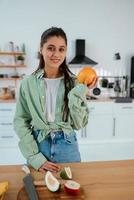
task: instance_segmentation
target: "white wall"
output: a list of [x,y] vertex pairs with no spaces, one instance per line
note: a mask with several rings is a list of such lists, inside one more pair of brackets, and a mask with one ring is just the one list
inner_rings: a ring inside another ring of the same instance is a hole
[[[26,45],[27,55],[27,61],[28,67],[25,71],[27,73],[31,73],[36,68],[38,61],[36,58],[36,53],[39,47],[40,36],[44,30],[52,26],[62,27],[68,35],[68,50],[67,61],[71,60],[75,54],[75,39],[86,39],[86,55],[100,64],[95,67],[99,69],[102,68],[109,71],[110,73],[118,75],[121,73],[126,73],[125,70],[129,74],[131,56],[134,55],[134,0],[55,0],[25,0],[21,1],[15,0],[0,0],[0,46],[3,51],[8,41],[13,41],[20,46],[24,42]],[[117,52],[120,52],[121,60],[115,60],[113,55]],[[23,68],[22,73],[24,72]]]

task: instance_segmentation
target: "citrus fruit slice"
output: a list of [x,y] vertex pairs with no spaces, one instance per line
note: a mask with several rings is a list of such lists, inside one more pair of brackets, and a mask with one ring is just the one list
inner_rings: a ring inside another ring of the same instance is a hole
[[65,180],[72,179],[72,173],[70,167],[65,167],[61,170],[60,175],[60,177]]
[[50,191],[55,192],[59,190],[60,188],[60,183],[59,182],[53,175],[50,171],[47,171],[45,177],[45,182],[47,187]]
[[64,188],[65,190],[68,194],[77,195],[80,193],[80,184],[75,181],[71,180],[69,180],[64,184]]

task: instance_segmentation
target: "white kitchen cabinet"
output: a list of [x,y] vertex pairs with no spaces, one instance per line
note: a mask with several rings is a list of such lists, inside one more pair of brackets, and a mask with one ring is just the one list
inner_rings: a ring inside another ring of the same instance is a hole
[[133,127],[134,121],[134,113],[133,115],[131,114],[123,114],[122,116],[118,114],[117,116],[116,114],[115,121],[115,135],[117,139],[134,139],[134,131]]
[[0,103],[0,163],[1,165],[12,164],[21,164],[25,162],[25,160],[22,155],[19,149],[18,144],[18,138],[13,128],[13,121],[16,105],[15,103]]
[[[86,134],[86,139],[90,140],[91,141],[97,140],[112,139],[113,135],[113,119],[112,114],[93,114],[89,117],[89,121],[88,124],[85,129],[86,133],[85,136]],[[99,129],[99,133],[98,135],[98,131]]]
[[79,148],[81,156],[82,162],[93,161],[98,161],[115,160],[119,160],[134,159],[134,142],[129,142],[131,141],[125,142],[112,142],[109,141],[102,143],[88,143],[84,144],[80,143],[79,146]]
[[99,103],[89,103],[89,118],[87,126],[82,130],[81,131],[81,138],[79,138],[79,140],[84,141],[84,140],[93,141],[111,139],[113,136],[113,122],[114,124],[113,115],[113,103],[110,102],[106,104],[107,103],[101,102],[97,102]]
[[134,113],[134,103],[115,103],[111,101],[112,102],[89,102],[89,108],[90,112],[89,117],[89,121],[86,127],[82,130],[81,135],[80,133],[78,134],[82,136],[78,138],[78,139],[80,151],[81,153],[82,161],[87,161],[108,160],[129,159],[133,159],[134,157],[134,133],[133,129]]
[[134,103],[127,103],[123,104],[125,103],[121,104],[114,104],[114,128],[116,139],[125,139],[125,140],[127,139],[134,140],[134,133],[133,129],[134,119]]
[[22,164],[26,163],[26,160],[21,153],[17,144],[15,145],[17,146],[13,145],[15,146],[8,145],[0,146],[0,165],[11,165]]
[[15,103],[0,103],[0,144],[6,141],[10,143],[10,141],[15,142],[17,139],[17,137],[14,131],[13,126],[13,119],[15,111]]
[[[113,124],[113,120],[112,115],[104,114],[98,114],[98,116],[93,115],[91,116],[90,116],[88,124],[86,128],[86,138],[89,140],[99,140],[110,139],[114,136],[112,134],[113,128],[112,130]],[[98,132],[98,128],[99,130],[99,135]]]
[[[109,160],[132,159],[134,159],[134,133],[133,129],[134,119],[134,103],[115,103],[112,101],[108,102],[89,102],[89,108],[90,112],[89,117],[89,121],[86,127],[78,131],[77,132],[79,147],[82,159],[82,161],[90,161]],[[0,103],[0,164],[21,164],[25,162],[25,160],[19,150],[18,145],[18,139],[16,134],[13,129],[13,119],[15,111],[16,103]]]

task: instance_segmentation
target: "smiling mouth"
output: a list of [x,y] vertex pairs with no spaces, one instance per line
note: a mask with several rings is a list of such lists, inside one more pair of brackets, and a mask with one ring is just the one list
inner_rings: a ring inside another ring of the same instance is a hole
[[54,63],[57,63],[61,61],[58,59],[52,59],[50,60]]

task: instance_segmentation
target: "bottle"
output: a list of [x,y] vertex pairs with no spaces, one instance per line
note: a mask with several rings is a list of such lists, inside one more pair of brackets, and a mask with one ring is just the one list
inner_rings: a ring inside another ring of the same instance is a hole
[[9,51],[14,52],[14,42],[10,41],[9,44]]
[[115,80],[115,85],[114,90],[116,93],[116,95],[118,98],[121,91],[120,82],[117,78],[117,80]]
[[26,53],[26,50],[24,42],[22,45],[22,52],[25,53]]

